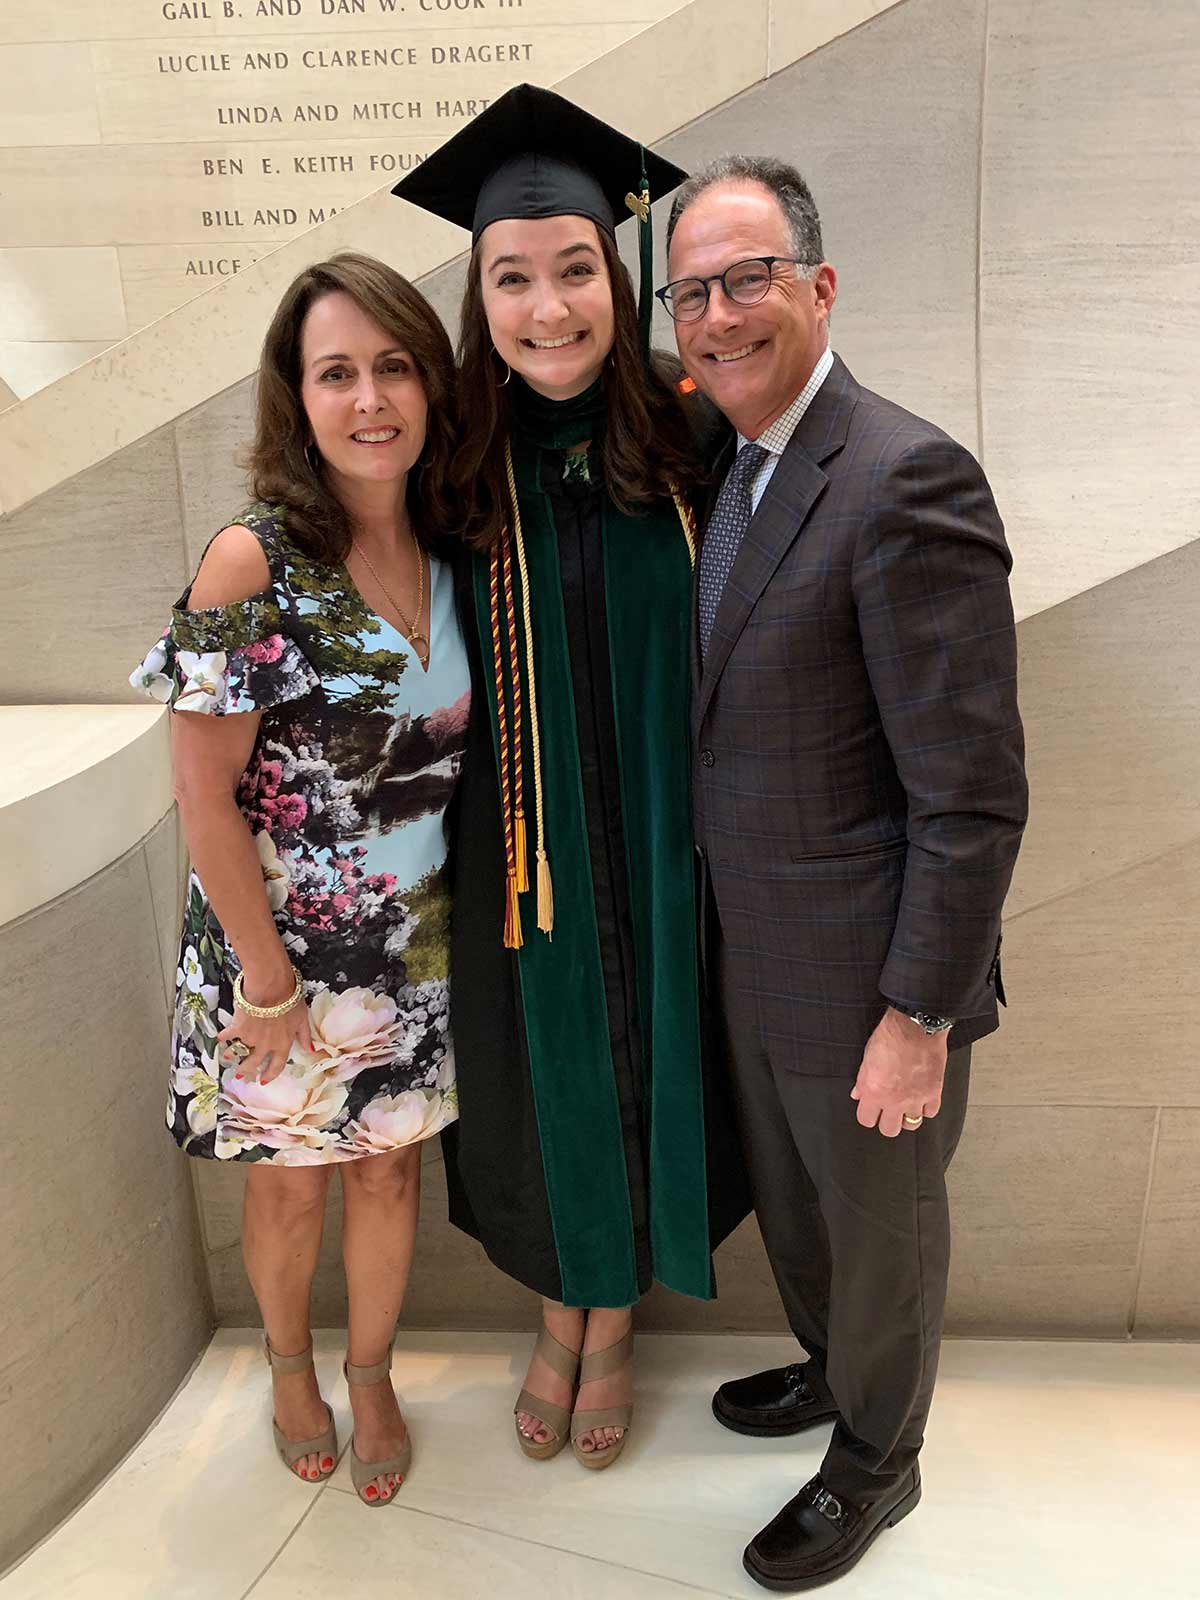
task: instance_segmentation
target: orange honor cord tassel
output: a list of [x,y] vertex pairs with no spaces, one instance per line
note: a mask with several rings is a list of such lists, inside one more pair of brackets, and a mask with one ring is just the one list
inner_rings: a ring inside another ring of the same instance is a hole
[[506,880],[506,900],[503,942],[506,948],[517,949],[523,947],[523,937],[515,873],[508,873]]
[[[501,647],[499,607],[499,582],[501,553],[499,545],[493,549],[491,558],[489,594],[495,689],[498,723],[500,779],[506,865],[506,900],[503,941],[506,948],[520,948],[523,942],[516,885],[516,870],[513,819],[511,804],[511,769],[508,718]],[[507,530],[501,535],[501,543],[507,542]]]

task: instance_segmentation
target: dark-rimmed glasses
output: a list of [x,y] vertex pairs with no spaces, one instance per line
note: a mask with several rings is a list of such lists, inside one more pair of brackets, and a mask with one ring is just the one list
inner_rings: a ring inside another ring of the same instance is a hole
[[778,262],[802,265],[800,258],[766,256],[744,259],[733,264],[720,273],[705,278],[693,277],[677,279],[654,292],[674,320],[687,322],[702,319],[708,307],[712,284],[720,282],[727,299],[738,305],[751,305],[765,299],[773,280],[773,267]]

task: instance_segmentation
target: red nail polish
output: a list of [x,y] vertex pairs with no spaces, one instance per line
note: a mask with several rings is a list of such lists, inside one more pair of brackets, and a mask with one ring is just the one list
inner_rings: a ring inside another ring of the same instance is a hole
[[378,1497],[378,1491],[374,1485],[368,1485],[365,1491],[366,1497],[369,1499],[374,1499]]
[[333,1457],[325,1457],[322,1461],[322,1468],[325,1470],[330,1470],[334,1465]]

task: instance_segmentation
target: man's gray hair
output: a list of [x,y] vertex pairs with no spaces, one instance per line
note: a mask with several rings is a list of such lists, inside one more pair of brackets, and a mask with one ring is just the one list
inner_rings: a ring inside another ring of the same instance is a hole
[[820,220],[811,191],[799,171],[784,161],[769,157],[754,157],[736,153],[718,157],[688,179],[677,192],[672,205],[667,228],[667,247],[669,251],[675,228],[683,212],[707,190],[717,184],[729,181],[755,182],[766,188],[779,203],[789,229],[792,250],[806,276],[814,273],[824,259]]

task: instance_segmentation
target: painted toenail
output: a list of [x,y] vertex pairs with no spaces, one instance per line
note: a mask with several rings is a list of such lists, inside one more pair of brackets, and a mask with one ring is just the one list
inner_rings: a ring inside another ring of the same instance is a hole
[[332,1457],[325,1457],[322,1461],[322,1467],[325,1471],[331,1469],[334,1465],[334,1461]]
[[367,1498],[372,1500],[378,1497],[378,1490],[374,1485],[370,1485],[366,1488],[365,1493]]

